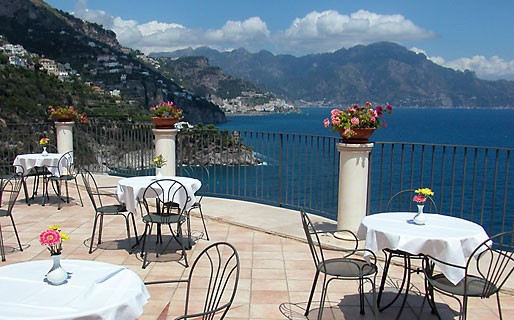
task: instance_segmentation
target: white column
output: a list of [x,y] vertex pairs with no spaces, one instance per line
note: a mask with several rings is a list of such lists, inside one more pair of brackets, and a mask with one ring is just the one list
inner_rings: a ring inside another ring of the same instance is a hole
[[152,129],[154,136],[155,152],[155,156],[162,155],[167,162],[165,166],[162,167],[161,172],[164,176],[175,176],[176,172],[176,136],[179,130],[175,129]]
[[57,145],[58,153],[62,154],[69,151],[73,151],[73,130],[74,122],[72,121],[70,122],[55,122],[56,131],[57,139]]
[[337,148],[340,153],[339,174],[338,207],[337,229],[347,229],[356,232],[362,219],[366,215],[367,209],[368,175],[369,161],[369,156],[374,144],[373,143],[359,144],[354,144],[338,143]]

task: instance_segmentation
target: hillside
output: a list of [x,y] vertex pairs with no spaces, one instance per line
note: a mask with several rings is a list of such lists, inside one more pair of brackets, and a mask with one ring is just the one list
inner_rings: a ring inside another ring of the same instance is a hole
[[425,55],[415,53],[397,44],[385,42],[365,46],[361,45],[348,49],[342,49],[335,52],[297,57],[289,55],[277,55],[264,51],[252,54],[244,49],[238,49],[228,52],[221,52],[205,47],[181,50],[170,53],[153,53],[152,57],[166,57],[203,56],[210,60],[211,65],[220,67],[228,74],[248,80],[298,105],[332,105],[358,103],[369,101],[380,103],[388,102],[396,106],[451,107],[514,107],[514,81],[489,81],[478,79],[474,73],[469,71],[462,72],[440,66],[427,59]]
[[[82,83],[88,82],[106,92],[118,91],[123,102],[119,107],[123,109],[127,106],[138,108],[142,114],[148,111],[148,107],[159,101],[172,100],[183,109],[186,120],[192,123],[218,123],[226,121],[225,115],[218,106],[196,94],[185,90],[172,80],[159,73],[145,56],[134,50],[121,47],[112,31],[105,30],[99,25],[78,19],[69,14],[51,7],[41,0],[0,0],[0,32],[10,44],[19,44],[31,54],[51,59],[60,64],[65,65],[78,74]],[[35,99],[31,101],[34,108],[45,108],[48,101]],[[81,100],[79,107],[90,108],[87,100]],[[60,97],[54,104],[61,103],[66,97]]]

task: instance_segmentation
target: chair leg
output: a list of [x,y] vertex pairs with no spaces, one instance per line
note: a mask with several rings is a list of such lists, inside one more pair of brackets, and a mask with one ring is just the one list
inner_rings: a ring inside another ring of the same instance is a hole
[[1,223],[0,225],[0,250],[2,261],[6,261],[5,252],[4,244],[3,240],[3,236],[1,228]]
[[364,307],[364,283],[363,279],[359,279],[359,291],[360,309],[360,314],[363,315],[365,314]]
[[201,204],[198,204],[198,209],[199,207],[200,214],[202,221],[203,225],[207,240],[209,241],[210,240],[209,237],[208,232],[206,226],[205,220],[203,214],[203,212]]
[[306,310],[304,314],[306,316],[308,315],[312,301],[316,286],[319,274],[320,273],[319,270],[317,270],[314,277],[311,290],[306,308]]
[[136,241],[136,245],[140,244],[139,243],[139,240],[136,224],[135,218],[133,213],[131,212],[130,212],[127,214],[131,216],[131,217],[134,230],[135,237]]
[[77,181],[76,176],[75,178],[75,182],[77,191],[81,204],[82,208],[84,206],[80,191],[79,190],[78,182]]
[[498,309],[500,320],[504,319],[502,317],[501,305],[500,300],[500,298],[499,291],[496,292],[497,303]]
[[104,221],[104,214],[99,214],[100,224],[99,223],[98,238],[98,245],[101,244],[102,240],[103,227]]
[[20,251],[24,251],[23,250],[19,236],[17,230],[12,214],[9,215],[10,217],[14,232],[15,232],[15,236],[16,236]]
[[92,249],[95,237],[96,228],[97,224],[98,216],[100,215],[96,214],[95,217],[94,224],[93,226],[91,239],[89,251],[90,255],[92,253]]
[[141,253],[140,255],[142,259],[143,257],[143,263],[142,268],[145,269],[147,265],[147,254],[149,253],[145,252],[145,250],[146,238],[151,235],[151,229],[152,229],[148,222],[145,225],[145,230],[143,235]]

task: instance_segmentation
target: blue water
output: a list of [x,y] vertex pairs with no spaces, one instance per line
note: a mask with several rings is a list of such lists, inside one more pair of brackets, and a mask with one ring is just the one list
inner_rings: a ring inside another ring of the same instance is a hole
[[[514,148],[514,109],[453,109],[431,108],[394,108],[393,114],[384,118],[388,126],[375,131],[371,140],[377,142],[410,142],[430,144],[442,144]],[[248,131],[276,132],[289,133],[298,133],[314,135],[337,136],[322,125],[322,119],[329,117],[331,108],[302,108],[302,112],[298,114],[276,114],[260,116],[238,116],[228,117],[228,122],[217,126],[222,129]]]

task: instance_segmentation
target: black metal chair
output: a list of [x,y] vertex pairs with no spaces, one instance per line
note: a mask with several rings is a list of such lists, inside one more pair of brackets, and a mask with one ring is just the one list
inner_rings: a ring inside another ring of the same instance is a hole
[[[148,254],[147,242],[151,235],[154,224],[157,228],[156,237],[156,257],[159,257],[159,251],[163,252],[163,247],[162,226],[167,225],[172,236],[180,246],[181,250],[181,260],[183,257],[185,266],[188,267],[186,248],[184,241],[190,241],[190,229],[186,228],[187,232],[185,239],[184,238],[182,227],[188,220],[187,214],[188,212],[186,204],[191,200],[184,185],[174,179],[167,178],[154,181],[145,189],[141,197],[137,197],[143,222],[145,223],[145,228],[142,240],[141,256],[143,259],[143,263],[142,267],[146,269]],[[176,231],[173,231],[172,225],[176,225]]]
[[[12,212],[17,199],[20,192],[23,181],[23,176],[16,174],[10,176],[6,175],[0,175],[0,217],[9,217],[17,240],[20,251],[24,251],[23,250],[16,227]],[[0,249],[1,253],[2,261],[6,261],[2,230],[0,225]]]
[[209,187],[210,176],[209,169],[205,166],[189,166],[183,169],[185,176],[198,179],[202,182],[201,193],[197,192],[195,195],[196,201],[189,210],[188,214],[189,218],[192,210],[199,209],[200,215],[203,225],[207,241],[209,237],[203,213],[202,206],[201,202],[203,198],[203,194],[208,191]]
[[[497,304],[500,320],[502,316],[500,297],[500,291],[502,287],[510,277],[514,270],[514,231],[511,231],[498,234],[483,242],[472,252],[465,265],[460,266],[448,263],[427,255],[424,260],[423,268],[425,275],[427,290],[427,298],[433,312],[439,316],[434,299],[434,290],[457,300],[460,308],[459,313],[459,319],[466,319],[467,314],[468,298],[472,297],[487,298],[496,295]],[[466,276],[458,283],[454,284],[447,279],[442,273],[436,272],[438,265],[443,265],[462,270]]]
[[[421,260],[425,256],[421,254],[412,254],[401,250],[383,249],[383,252],[385,256],[384,267],[378,294],[377,302],[380,312],[391,306],[401,295],[404,289],[410,286],[412,273],[420,273],[423,271],[419,268],[412,268],[412,260]],[[402,282],[399,286],[397,293],[392,300],[384,306],[381,306],[383,293],[387,278],[388,273],[392,260],[396,258],[399,258],[403,260],[403,265],[404,265]],[[417,207],[413,200],[413,198],[416,194],[414,189],[406,189],[398,192],[390,198],[387,204],[387,211],[417,211]],[[428,197],[425,206],[430,212],[438,212],[437,206],[433,198]],[[407,295],[405,295],[399,312],[400,315],[406,303]]]
[[[64,182],[66,190],[66,202],[69,203],[69,194],[68,181],[74,181],[76,186],[77,191],[82,207],[83,203],[77,180],[78,171],[74,164],[73,151],[70,151],[63,154],[60,158],[58,162],[56,175],[44,176],[45,184],[45,190],[46,198],[49,199],[48,188],[49,182],[53,187],[58,197],[58,209],[61,210],[61,202],[65,202],[62,196],[62,183]],[[46,203],[43,199],[43,205]]]
[[[367,281],[371,283],[373,296],[373,300],[371,304],[375,317],[379,317],[376,302],[376,295],[375,282],[378,269],[376,265],[376,256],[372,251],[365,249],[358,249],[358,240],[355,234],[349,230],[336,230],[339,239],[345,239],[351,248],[324,248],[321,243],[319,236],[320,232],[316,230],[310,219],[304,210],[301,210],[301,218],[303,227],[306,237],[313,259],[316,271],[304,316],[308,316],[319,275],[323,274],[323,287],[321,292],[321,296],[318,319],[322,319],[322,315],[329,284],[333,280],[353,280],[359,282],[360,313],[364,315],[364,302],[365,298],[364,289],[364,282]],[[335,251],[341,253],[341,257],[336,258],[326,259],[324,255],[324,250],[331,251]],[[362,256],[366,254],[365,258]]]
[[134,213],[128,211],[124,205],[116,204],[109,204],[105,205],[101,199],[105,196],[113,196],[113,193],[100,191],[100,189],[111,189],[116,187],[110,186],[99,187],[91,172],[86,169],[81,169],[80,171],[86,190],[95,210],[95,216],[90,245],[89,253],[92,253],[96,230],[98,225],[98,245],[102,244],[102,238],[104,215],[123,216],[125,220],[127,235],[129,242],[131,237],[129,220],[132,220],[133,227],[136,241],[135,245],[139,244],[138,236]]
[[237,290],[240,272],[240,262],[238,253],[236,249],[232,244],[225,242],[218,242],[210,245],[203,250],[193,263],[189,274],[187,280],[169,280],[150,282],[145,282],[145,285],[149,285],[167,283],[187,283],[187,287],[184,314],[176,319],[224,319],[228,312],[234,300]]

